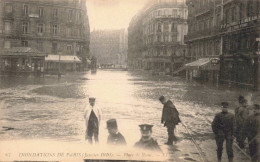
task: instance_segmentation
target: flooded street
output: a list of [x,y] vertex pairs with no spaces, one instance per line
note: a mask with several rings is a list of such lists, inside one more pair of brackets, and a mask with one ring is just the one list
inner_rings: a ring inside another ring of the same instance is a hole
[[[172,100],[179,111],[182,122],[187,126],[189,133],[180,123],[177,128],[178,143],[172,148],[167,148],[163,145],[164,150],[171,152],[171,156],[178,156],[179,161],[201,161],[197,149],[190,140],[192,136],[196,141],[208,161],[216,161],[216,147],[210,122],[212,121],[215,114],[220,111],[219,104],[222,101],[226,101],[231,102],[232,112],[236,105],[237,98],[240,94],[246,92],[231,91],[227,89],[206,86],[193,82],[186,82],[184,78],[161,77],[157,76],[152,78],[151,76],[138,73],[123,71],[98,71],[97,74],[83,73],[76,73],[64,76],[59,80],[54,76],[47,75],[43,78],[34,78],[12,77],[2,76],[0,84],[0,125],[2,129],[0,132],[0,141],[31,139],[29,140],[43,140],[79,142],[84,141],[85,131],[83,113],[89,97],[96,97],[96,104],[102,109],[103,115],[100,130],[100,143],[105,143],[108,134],[106,128],[105,121],[114,117],[118,120],[119,130],[126,138],[128,145],[132,146],[140,138],[140,134],[138,125],[144,123],[153,124],[153,136],[161,146],[167,139],[167,130],[160,124],[162,107],[158,100],[159,96],[163,95]],[[248,161],[239,151],[234,148],[236,160],[243,161]],[[225,151],[222,158],[227,159]],[[5,128],[10,128],[10,130],[4,129]]]

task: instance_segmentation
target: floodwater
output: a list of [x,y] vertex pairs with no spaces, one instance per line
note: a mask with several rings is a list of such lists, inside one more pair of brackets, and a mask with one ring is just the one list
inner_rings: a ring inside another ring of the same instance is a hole
[[[83,114],[85,107],[88,103],[88,97],[96,97],[96,106],[102,108],[103,116],[100,129],[100,143],[105,143],[107,136],[107,132],[105,123],[107,119],[116,118],[118,122],[120,132],[125,136],[128,145],[133,145],[140,137],[138,125],[144,123],[153,124],[153,136],[161,146],[167,139],[167,134],[166,129],[160,124],[162,105],[158,102],[158,97],[163,95],[172,100],[179,111],[183,124],[187,126],[188,131],[181,124],[177,126],[177,135],[179,140],[171,154],[178,154],[180,161],[200,161],[198,151],[194,145],[190,141],[192,137],[201,149],[205,157],[209,161],[216,161],[216,148],[210,123],[216,113],[220,111],[219,104],[223,101],[227,101],[231,103],[232,111],[235,108],[237,99],[240,94],[246,95],[259,96],[255,93],[251,93],[234,90],[230,90],[224,87],[217,88],[211,85],[204,85],[194,82],[186,82],[184,78],[161,76],[150,76],[140,72],[114,71],[99,71],[95,74],[87,73],[74,73],[63,75],[59,81],[56,76],[47,75],[43,78],[12,76],[1,76],[0,85],[0,141],[13,140],[39,140],[68,141],[73,142],[84,141],[85,131]],[[239,151],[234,149],[239,155],[235,156],[237,160],[243,161],[247,161]],[[223,158],[227,154],[223,152]]]

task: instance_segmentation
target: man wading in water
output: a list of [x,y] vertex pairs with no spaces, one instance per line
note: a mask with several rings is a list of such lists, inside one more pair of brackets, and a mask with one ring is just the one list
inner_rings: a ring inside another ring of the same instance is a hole
[[179,113],[176,108],[172,102],[173,101],[167,100],[164,96],[160,96],[162,97],[159,97],[159,101],[164,105],[163,108],[161,122],[166,128],[167,126],[168,136],[168,141],[164,144],[168,145],[172,145],[174,140],[175,142],[177,139],[175,135],[174,136],[174,132],[176,125],[181,122],[179,117]]
[[98,138],[99,132],[99,128],[100,122],[102,115],[101,110],[97,107],[95,105],[95,98],[89,98],[89,102],[90,104],[86,109],[84,115],[86,127],[86,140],[88,140],[91,145],[92,143],[92,139],[94,135],[95,143],[98,143],[99,139]]

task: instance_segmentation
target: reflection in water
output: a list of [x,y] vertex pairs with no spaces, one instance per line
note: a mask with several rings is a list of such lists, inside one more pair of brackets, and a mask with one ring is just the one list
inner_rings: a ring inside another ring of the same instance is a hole
[[[85,131],[83,113],[85,107],[88,102],[88,97],[96,97],[96,102],[103,112],[104,118],[101,123],[100,134],[100,141],[106,142],[108,134],[105,128],[105,121],[112,118],[117,118],[119,130],[124,134],[128,144],[134,144],[140,137],[138,124],[145,123],[153,124],[153,135],[158,141],[158,143],[164,143],[166,139],[166,131],[162,133],[162,126],[160,122],[162,107],[158,100],[159,96],[163,95],[172,100],[180,113],[181,120],[192,130],[192,134],[198,139],[204,140],[213,138],[209,121],[212,121],[214,114],[219,111],[218,104],[222,101],[227,101],[235,103],[239,92],[222,89],[217,89],[213,87],[208,87],[193,83],[187,83],[181,78],[162,78],[158,76],[153,78],[134,73],[122,71],[99,71],[94,76],[89,73],[77,73],[63,76],[59,81],[56,76],[45,76],[45,78],[1,77],[0,88],[0,126],[12,128],[12,130],[2,129],[0,139],[51,139],[65,141],[71,140],[78,141],[84,140],[84,135]],[[181,140],[190,138],[183,127],[178,126],[177,131]],[[233,108],[236,104],[231,104]]]

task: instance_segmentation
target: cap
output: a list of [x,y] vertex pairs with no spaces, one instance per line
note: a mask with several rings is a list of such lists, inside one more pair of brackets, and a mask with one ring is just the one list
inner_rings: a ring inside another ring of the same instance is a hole
[[165,97],[164,96],[160,96],[159,99],[161,101],[165,99]]
[[228,102],[222,102],[221,105],[223,108],[228,108],[229,105]]
[[89,100],[90,101],[95,101],[95,98],[94,97],[90,97]]
[[153,125],[147,124],[142,124],[140,125],[139,126],[141,131],[153,130],[152,129]]
[[111,119],[107,121],[107,128],[117,128],[117,123],[116,119]]
[[254,104],[254,109],[256,110],[260,110],[260,105],[258,104]]

